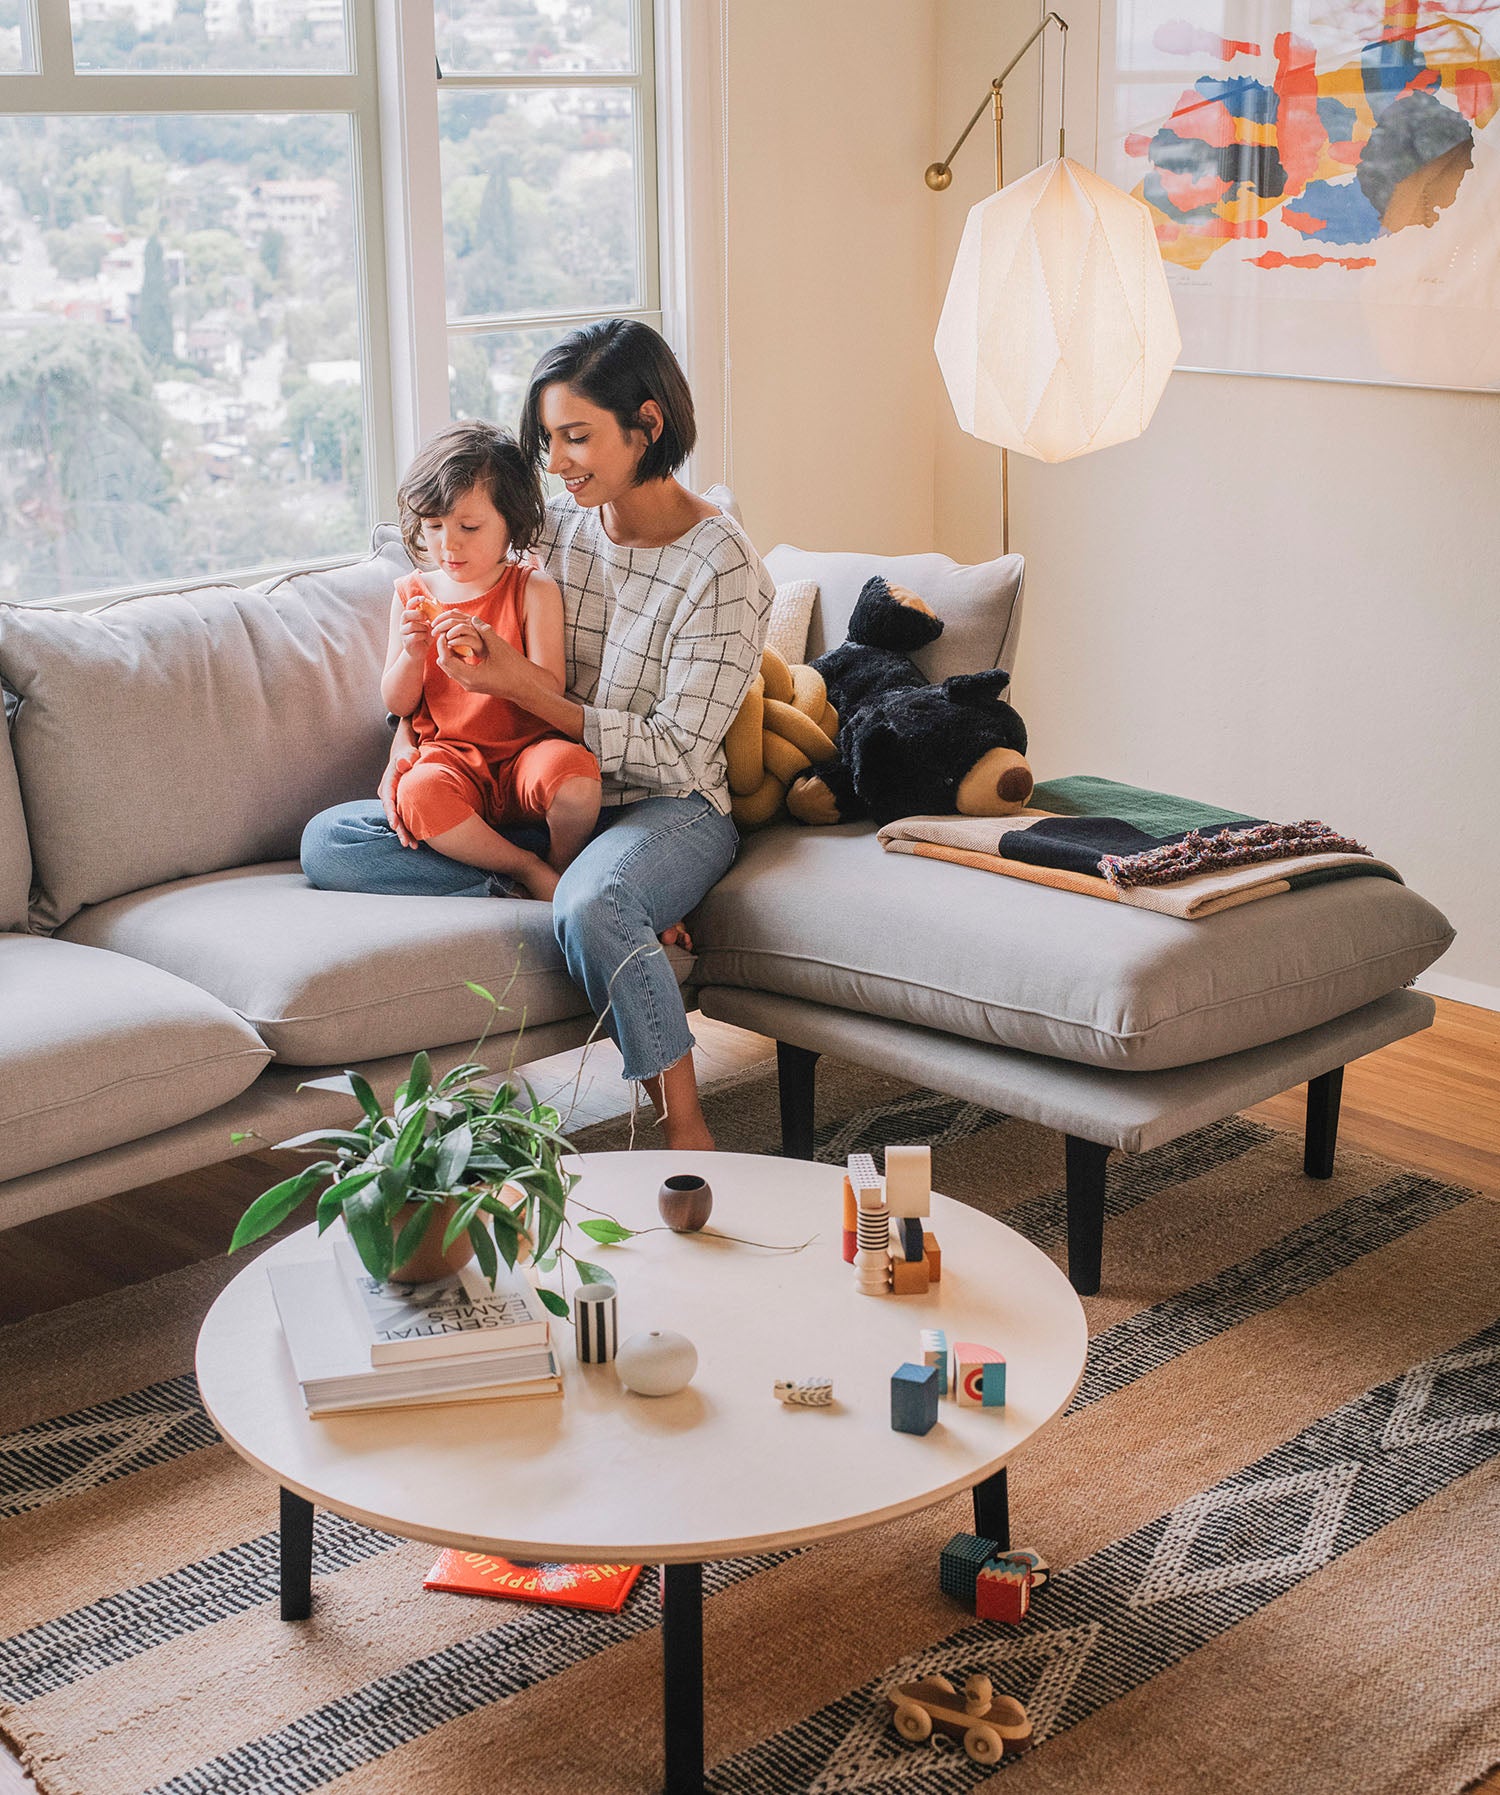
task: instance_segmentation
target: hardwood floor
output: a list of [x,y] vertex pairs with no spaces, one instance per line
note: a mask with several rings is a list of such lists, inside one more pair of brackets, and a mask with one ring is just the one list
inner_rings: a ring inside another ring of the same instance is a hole
[[[268,1154],[247,1157],[8,1230],[3,1237],[11,1272],[0,1290],[0,1322],[14,1321],[137,1282],[223,1251],[236,1220],[250,1200],[295,1162]],[[1359,1061],[1345,1074],[1339,1146],[1372,1152],[1500,1199],[1500,1014],[1439,999],[1434,1028]],[[595,1043],[580,1073],[577,1053],[560,1055],[522,1069],[537,1088],[570,1110],[574,1128],[624,1112],[628,1093],[611,1044]],[[772,1045],[762,1038],[694,1016],[700,1079],[707,1083],[770,1057]],[[1301,1126],[1304,1093],[1296,1089],[1249,1112],[1285,1126]],[[0,1746],[0,1795],[36,1795],[35,1786]],[[1480,1785],[1474,1795],[1500,1795],[1500,1774]]]

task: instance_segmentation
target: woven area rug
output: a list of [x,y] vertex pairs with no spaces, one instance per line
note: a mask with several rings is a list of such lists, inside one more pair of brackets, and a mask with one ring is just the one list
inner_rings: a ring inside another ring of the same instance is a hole
[[[817,1549],[714,1567],[706,1613],[710,1788],[770,1795],[1005,1790],[1450,1795],[1500,1762],[1500,1205],[1374,1159],[1344,1153],[1331,1183],[1303,1178],[1298,1140],[1237,1117],[1111,1169],[1104,1292],[1088,1304],[1093,1347],[1078,1399],[1011,1468],[1016,1541],[1042,1550],[1057,1572],[1020,1627],[978,1622],[938,1589],[938,1549],[972,1521],[964,1500]],[[332,1786],[351,1795],[627,1795],[660,1787],[660,1653],[654,1580],[644,1577],[619,1617],[603,1617],[422,1591],[433,1552],[319,1513],[313,1620],[286,1626],[277,1618],[274,1490],[217,1440],[198,1403],[190,1366],[197,1321],[233,1268],[218,1260],[0,1333],[0,1731],[47,1795],[300,1795]],[[1054,1252],[1062,1243],[1061,1144],[1055,1135],[859,1070],[824,1063],[819,1076],[824,1158],[891,1141],[931,1141],[937,1186],[1006,1218]],[[902,1745],[887,1726],[881,1692],[897,1679],[976,1669],[1030,1706],[1039,1746],[1000,1770],[975,1767],[955,1748]],[[723,1146],[770,1151],[777,1140],[774,1079],[757,1072],[709,1095]],[[621,1125],[582,1136],[594,1148],[624,1145]]]

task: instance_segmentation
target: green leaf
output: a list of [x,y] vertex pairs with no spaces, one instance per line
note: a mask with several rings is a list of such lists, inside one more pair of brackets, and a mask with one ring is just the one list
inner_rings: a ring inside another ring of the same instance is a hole
[[428,1093],[431,1085],[431,1064],[429,1055],[424,1051],[419,1051],[413,1058],[409,1075],[404,1088],[404,1101],[409,1104],[415,1102]]
[[433,1178],[435,1185],[441,1189],[451,1187],[468,1165],[473,1146],[473,1133],[466,1123],[460,1123],[441,1136],[435,1159]]
[[[395,1165],[382,1168],[369,1205],[372,1209],[378,1209],[387,1225],[393,1222],[402,1204],[412,1196],[410,1167]],[[364,1206],[363,1194],[355,1200]]]
[[250,1140],[259,1138],[257,1132],[253,1130],[245,1131],[232,1131],[229,1137],[231,1144],[238,1145]]
[[415,1155],[426,1133],[429,1119],[425,1106],[414,1111],[406,1121],[397,1139],[392,1156],[392,1164],[398,1166],[406,1163]]
[[587,1283],[615,1284],[615,1279],[609,1271],[595,1264],[578,1258],[574,1256],[573,1263],[581,1281]]
[[447,1093],[465,1082],[487,1072],[487,1068],[479,1061],[467,1061],[450,1069],[438,1082],[436,1089],[442,1093]]
[[394,1259],[394,1245],[390,1221],[380,1193],[381,1181],[354,1194],[343,1205],[346,1225],[361,1260],[371,1275],[383,1281],[389,1278]]
[[558,1293],[546,1288],[539,1288],[537,1293],[544,1306],[553,1314],[565,1318],[569,1315],[569,1305]]
[[633,1238],[633,1231],[610,1218],[602,1217],[590,1217],[579,1224],[580,1230],[600,1245],[620,1244]]
[[320,1129],[310,1131],[276,1143],[272,1151],[289,1151],[313,1145],[327,1146],[331,1151],[342,1147],[364,1152],[370,1144],[368,1134],[354,1130],[336,1129]]
[[493,1287],[496,1280],[498,1264],[495,1244],[488,1229],[477,1219],[468,1225],[468,1234],[473,1245],[483,1273]]
[[455,1242],[460,1234],[467,1230],[478,1214],[485,1194],[482,1190],[456,1203],[445,1228],[443,1245],[445,1250]]
[[402,1264],[416,1252],[423,1239],[429,1222],[437,1206],[433,1201],[420,1204],[415,1214],[402,1228],[395,1241],[392,1257],[392,1266]]
[[228,1251],[233,1252],[263,1237],[289,1216],[332,1168],[325,1163],[308,1167],[270,1188],[252,1203],[241,1218],[234,1231]]
[[469,990],[498,1009],[498,1002],[486,988],[473,981],[465,980],[464,983]]
[[302,1081],[297,1086],[298,1090],[318,1090],[353,1096],[355,1092],[351,1080],[352,1075],[348,1073],[341,1073]]
[[350,1091],[357,1099],[371,1121],[378,1122],[383,1119],[384,1112],[369,1083],[362,1075],[352,1071],[346,1071],[344,1075],[348,1081]]

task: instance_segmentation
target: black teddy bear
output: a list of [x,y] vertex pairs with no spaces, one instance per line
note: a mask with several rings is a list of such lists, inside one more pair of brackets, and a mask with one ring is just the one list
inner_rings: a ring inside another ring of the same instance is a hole
[[811,663],[826,683],[828,699],[838,714],[837,758],[816,764],[792,783],[785,802],[792,815],[806,824],[826,825],[871,816],[878,824],[921,814],[1008,815],[1025,807],[1034,783],[1026,758],[1027,732],[1020,715],[1001,698],[1011,676],[1001,669],[955,676],[933,685],[906,655],[941,635],[943,622],[915,595],[876,576],[865,583],[853,608],[846,641]]

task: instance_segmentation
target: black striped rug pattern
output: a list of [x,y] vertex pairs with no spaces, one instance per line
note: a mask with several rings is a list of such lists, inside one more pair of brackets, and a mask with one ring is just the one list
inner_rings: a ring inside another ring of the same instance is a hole
[[[518,1694],[656,1625],[659,1613],[655,1592],[643,1577],[618,1616],[550,1608],[532,1608],[514,1620],[424,1657],[156,1786],[146,1795],[308,1795],[342,1775],[428,1734],[441,1725]],[[707,1597],[798,1554],[788,1551],[712,1564],[704,1567],[704,1592]]]
[[1225,1632],[1500,1453],[1500,1321],[1457,1347],[1363,1393],[1246,1467],[1086,1559],[1055,1574],[1026,1620],[999,1637],[988,1623],[971,1624],[769,1739],[715,1767],[708,1780],[712,1790],[770,1795],[858,1795],[898,1784],[903,1795],[952,1795],[996,1773],[955,1751],[908,1746],[892,1731],[884,1692],[895,1684],[942,1673],[958,1686],[971,1670],[1002,1671],[1004,1689],[1028,1705],[1037,1745],[1077,1724]]

